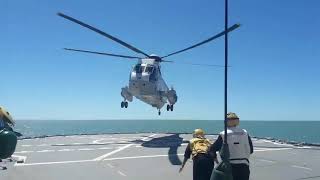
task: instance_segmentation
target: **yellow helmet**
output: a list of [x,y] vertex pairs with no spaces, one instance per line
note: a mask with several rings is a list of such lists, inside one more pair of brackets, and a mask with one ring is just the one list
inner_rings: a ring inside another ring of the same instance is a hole
[[239,125],[239,117],[235,114],[237,113],[230,112],[228,113],[227,114],[227,126],[230,127],[234,127]]
[[200,129],[195,129],[193,133],[193,137],[204,137],[205,133],[204,130]]
[[4,109],[5,108],[0,107],[0,118],[1,118],[6,122],[12,125],[16,124],[15,123],[9,112]]

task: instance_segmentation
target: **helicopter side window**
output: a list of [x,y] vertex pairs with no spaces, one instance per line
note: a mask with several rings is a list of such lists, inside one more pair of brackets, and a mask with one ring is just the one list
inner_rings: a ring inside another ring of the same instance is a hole
[[154,73],[153,72],[154,68],[153,66],[148,66],[145,68],[145,72],[149,73],[150,74]]

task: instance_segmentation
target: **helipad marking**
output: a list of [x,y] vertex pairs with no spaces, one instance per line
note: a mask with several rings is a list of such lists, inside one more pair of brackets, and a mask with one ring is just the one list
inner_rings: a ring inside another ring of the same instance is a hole
[[167,154],[163,155],[155,155],[139,156],[131,156],[127,157],[111,158],[105,159],[102,161],[108,161],[119,160],[134,159],[149,158],[163,157],[172,156],[178,155],[179,156],[183,156],[184,154]]
[[66,152],[75,151],[75,149],[62,149],[57,151],[61,152]]
[[23,147],[31,147],[33,145],[20,145]]
[[16,164],[13,166],[30,166],[41,165],[45,165],[60,164],[67,164],[76,163],[91,162],[96,162],[93,160],[80,160],[76,161],[66,161],[50,162],[35,163],[23,164]]
[[50,146],[47,144],[39,144],[41,145],[36,145],[40,147],[46,146]]
[[110,147],[103,147],[101,148],[97,148],[101,150],[105,150],[114,149]]
[[296,165],[292,165],[291,167],[303,169],[312,171],[312,169],[310,168],[299,166]]
[[35,151],[21,151],[19,152],[15,152],[15,154],[19,154],[22,153],[20,154],[31,153]]
[[55,150],[42,150],[40,151],[36,151],[40,153],[51,152],[55,152]]
[[107,165],[111,168],[114,168],[114,166],[108,163]]
[[[97,158],[92,160],[84,160],[68,161],[50,162],[35,163],[23,164],[15,164],[15,166],[29,166],[44,165],[61,164],[81,163],[88,162],[96,162],[100,160],[100,159]],[[176,154],[166,154],[164,155],[152,155],[140,156],[122,157],[114,158],[102,159],[104,161],[123,160],[130,159],[138,159],[149,158],[166,157],[171,156],[175,156]],[[312,170],[312,169],[300,166],[292,166],[292,167],[304,169],[308,170]],[[283,148],[279,149],[275,149],[277,150],[282,150],[293,149],[291,148]],[[273,151],[274,149],[270,149],[268,150],[262,150],[265,151]],[[182,156],[185,154],[177,154],[178,156]],[[124,150],[124,147],[129,146],[127,145],[122,147]],[[111,152],[115,152],[112,154],[117,153],[114,151]],[[104,158],[108,156],[103,155],[105,156]],[[118,152],[120,151],[116,151]]]
[[257,149],[253,151],[255,152],[259,152],[274,151],[289,150],[294,149],[292,148],[276,148],[278,149],[274,148],[260,148],[262,149]]
[[118,173],[119,174],[123,176],[128,176],[119,170]]
[[256,159],[259,161],[267,162],[271,163],[275,163],[275,161],[268,160],[264,159]]
[[127,148],[128,148],[134,144],[129,144],[127,145],[122,147],[118,149],[103,155],[94,159],[94,161],[100,161],[107,157],[123,150]]
[[[107,157],[112,155],[123,150],[128,148],[133,145],[135,144],[129,144],[127,145],[126,145],[122,147],[121,147],[118,149],[103,155],[94,159],[96,161],[100,161]],[[143,141],[144,141],[151,137],[156,136],[156,134],[152,134],[154,135],[151,135],[147,137],[140,139]]]
[[82,149],[77,149],[80,151],[91,151],[95,149],[88,148],[84,148]]

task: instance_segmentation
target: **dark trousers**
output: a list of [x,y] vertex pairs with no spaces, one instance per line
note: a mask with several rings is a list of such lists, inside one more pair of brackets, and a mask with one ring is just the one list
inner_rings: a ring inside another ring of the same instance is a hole
[[193,180],[210,180],[211,174],[214,167],[214,161],[212,157],[206,154],[198,154],[193,160]]
[[249,166],[245,164],[231,164],[232,170],[233,180],[249,180],[250,172]]

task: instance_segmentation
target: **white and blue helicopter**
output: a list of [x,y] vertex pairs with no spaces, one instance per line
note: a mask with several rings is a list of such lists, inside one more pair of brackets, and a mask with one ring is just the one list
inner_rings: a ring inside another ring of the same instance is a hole
[[[135,52],[144,56],[144,57],[122,55],[109,53],[92,51],[68,48],[64,48],[65,50],[72,51],[95,54],[117,57],[129,59],[134,59],[138,60],[137,63],[130,72],[129,85],[122,88],[121,95],[124,99],[121,103],[121,108],[128,108],[128,101],[132,102],[134,97],[158,109],[158,115],[162,114],[161,113],[161,108],[167,103],[167,111],[173,111],[174,105],[177,101],[178,97],[175,90],[171,87],[170,90],[162,77],[161,72],[161,68],[160,63],[165,62],[173,62],[171,61],[163,60],[170,56],[175,55],[194,48],[209,42],[224,35],[225,31],[219,33],[207,39],[196,44],[178,51],[169,54],[161,57],[153,54],[149,55],[135,47],[119,39],[96,28],[92,26],[66,15],[61,13],[57,13],[57,15],[78,24],[95,32],[109,39],[114,41],[131,50]],[[226,31],[230,32],[236,29],[241,26],[238,24],[232,26]],[[190,64],[193,65],[200,65],[198,64]]]

